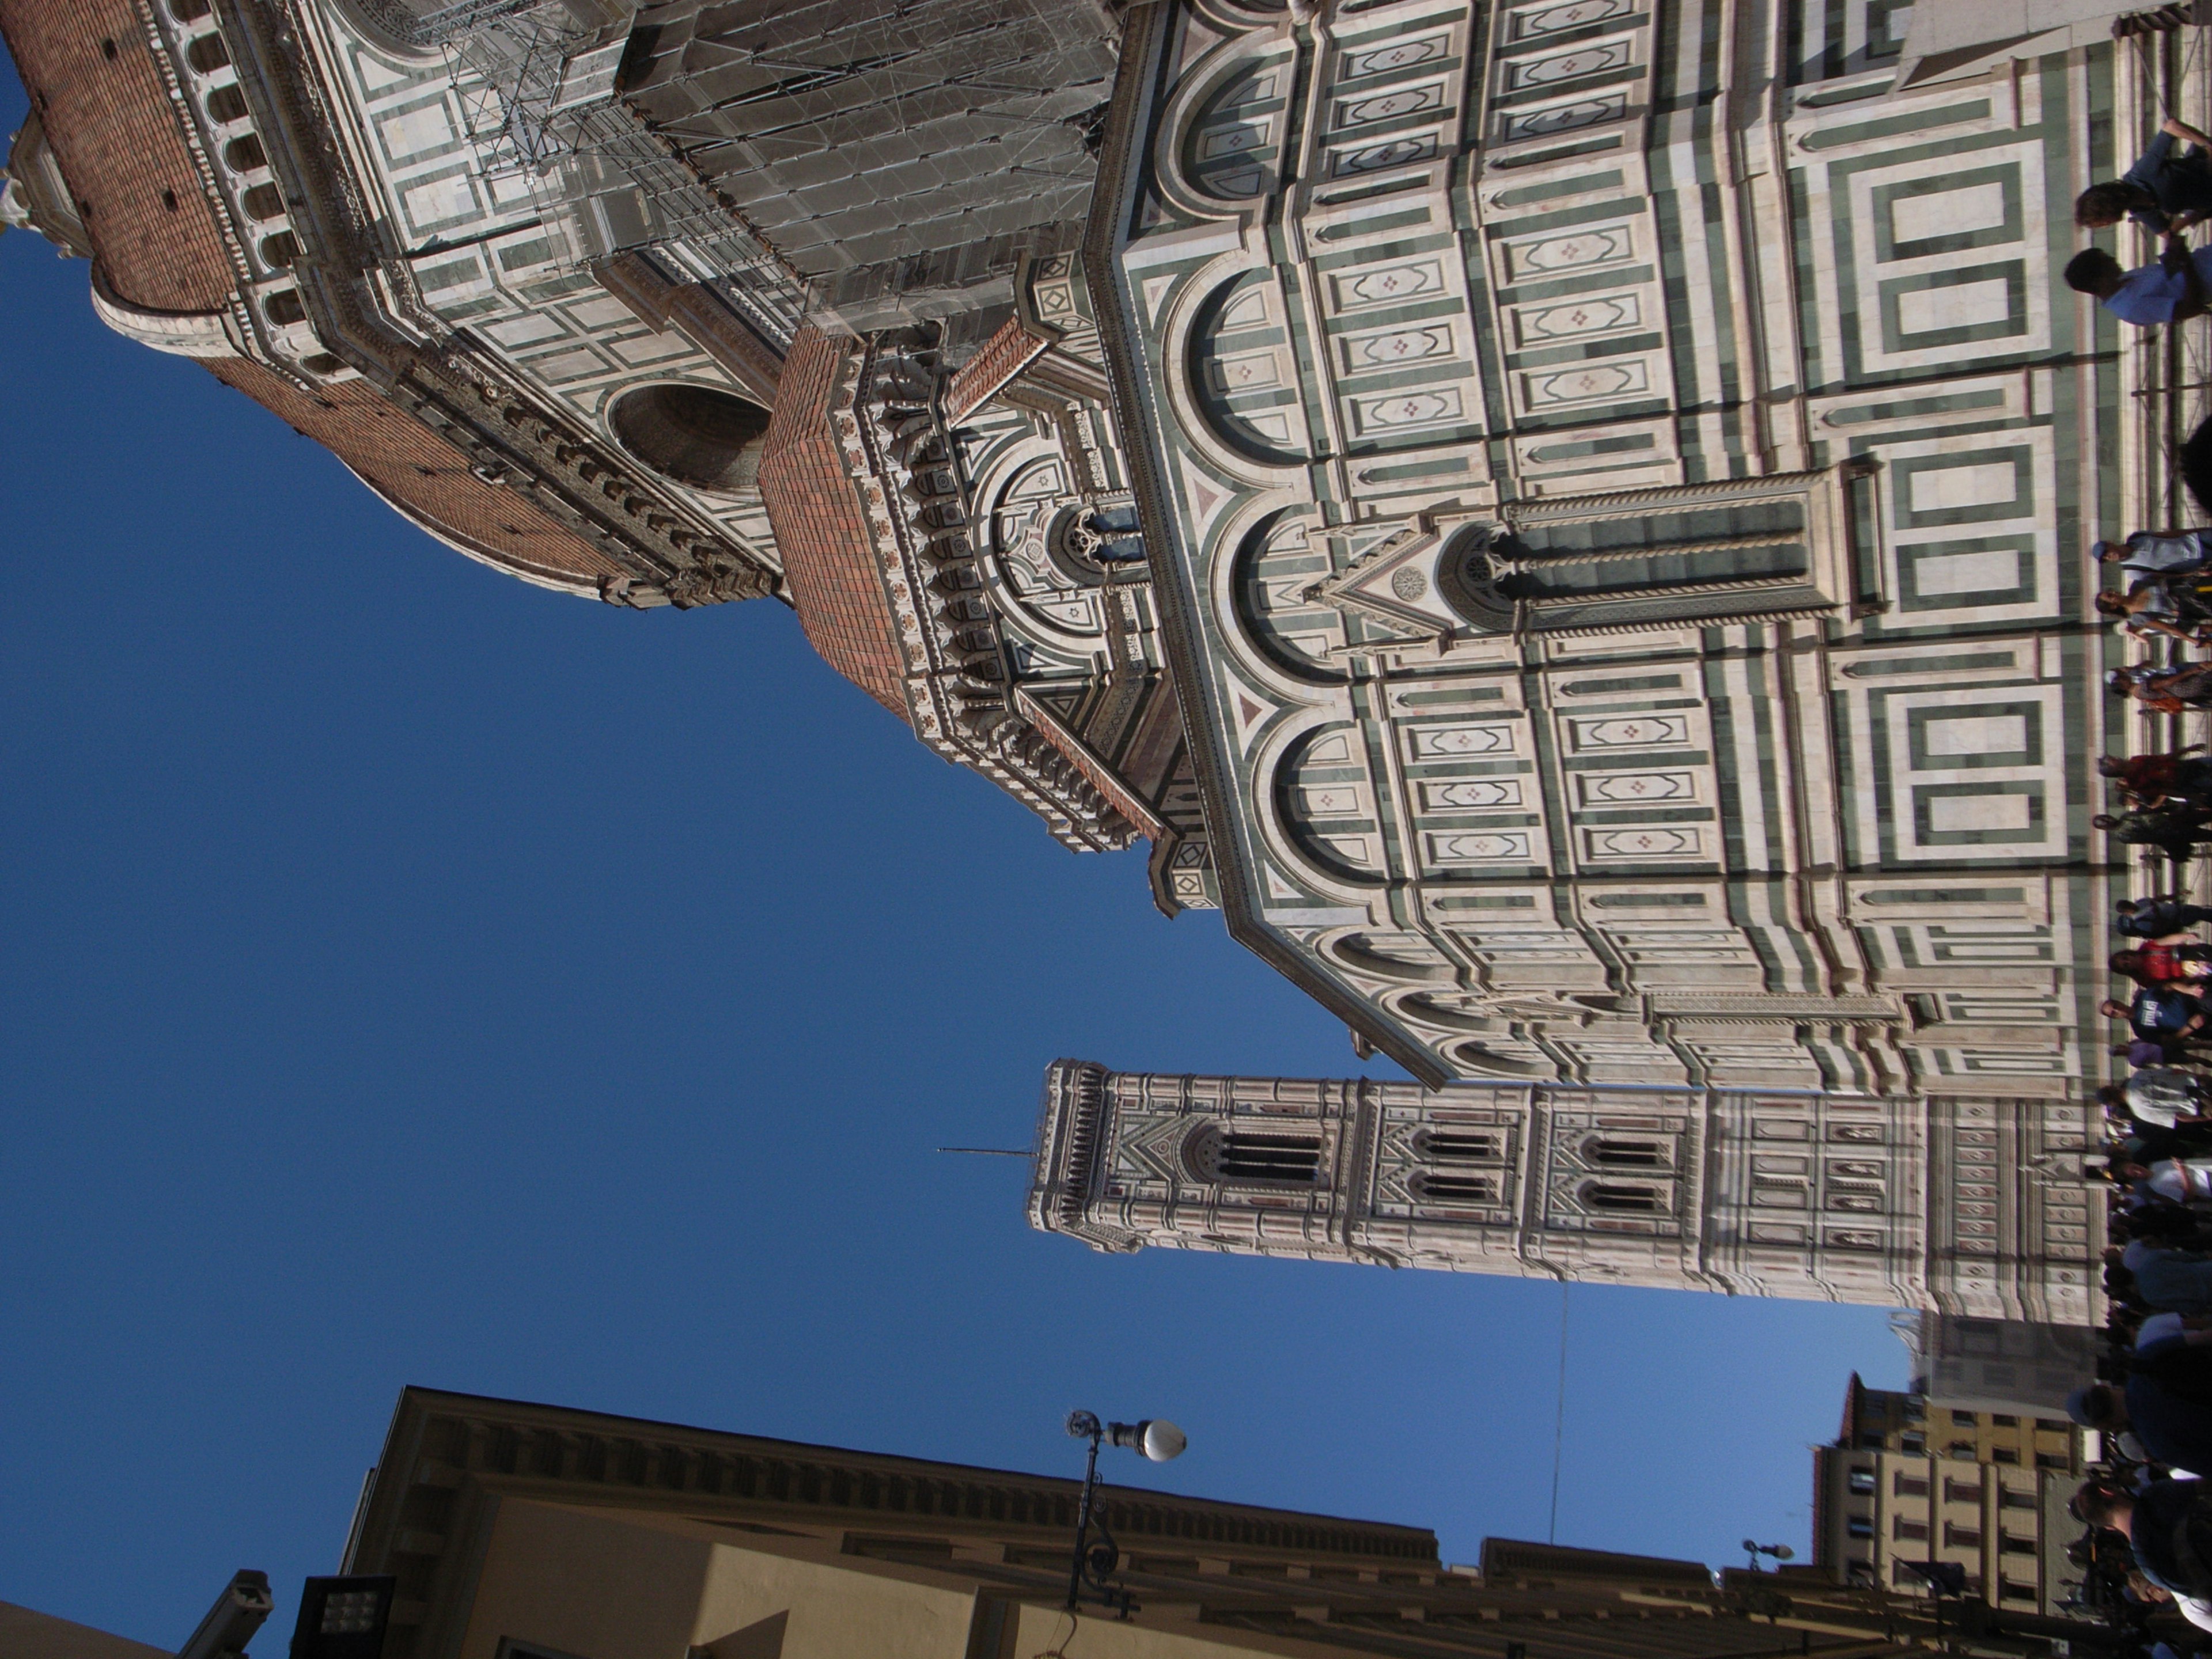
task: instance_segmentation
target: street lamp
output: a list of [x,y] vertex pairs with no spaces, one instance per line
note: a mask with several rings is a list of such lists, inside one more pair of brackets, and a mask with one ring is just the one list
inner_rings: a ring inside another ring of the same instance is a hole
[[1748,1557],[1750,1569],[1754,1571],[1761,1571],[1759,1557],[1764,1556],[1771,1557],[1778,1564],[1794,1559],[1795,1550],[1786,1544],[1772,1544],[1762,1545],[1747,1537],[1741,1544]]
[[1129,1590],[1106,1583],[1121,1564],[1118,1547],[1102,1520],[1096,1522],[1097,1541],[1092,1541],[1094,1498],[1097,1485],[1097,1460],[1102,1442],[1139,1452],[1151,1462],[1164,1462],[1178,1456],[1187,1447],[1187,1437],[1176,1425],[1164,1419],[1145,1419],[1133,1424],[1103,1423],[1095,1413],[1079,1409],[1071,1413],[1066,1425],[1068,1435],[1090,1441],[1066,1609],[1076,1611],[1087,1589],[1093,1598],[1126,1619],[1133,1607]]

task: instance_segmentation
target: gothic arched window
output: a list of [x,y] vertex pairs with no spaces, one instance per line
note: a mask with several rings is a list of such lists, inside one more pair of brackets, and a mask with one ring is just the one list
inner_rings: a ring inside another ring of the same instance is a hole
[[1664,1168],[1670,1163],[1664,1144],[1651,1139],[1601,1134],[1587,1137],[1581,1146],[1583,1161],[1600,1168]]
[[1582,1186],[1578,1196],[1587,1208],[1619,1212],[1656,1213],[1664,1208],[1659,1190],[1641,1183],[1610,1182],[1589,1182]]
[[1322,1140],[1318,1132],[1207,1124],[1198,1130],[1185,1145],[1185,1161],[1193,1176],[1202,1181],[1216,1183],[1263,1182],[1312,1186],[1319,1181]]
[[1494,1204],[1498,1197],[1495,1176],[1424,1170],[1414,1172],[1408,1185],[1417,1202]]
[[1421,1130],[1415,1137],[1413,1151],[1423,1162],[1443,1164],[1494,1163],[1500,1159],[1499,1139],[1496,1133],[1455,1128],[1431,1127]]

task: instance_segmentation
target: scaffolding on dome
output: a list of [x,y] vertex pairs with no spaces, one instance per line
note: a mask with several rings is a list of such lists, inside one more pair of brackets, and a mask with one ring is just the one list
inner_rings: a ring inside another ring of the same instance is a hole
[[556,238],[557,264],[579,271],[621,253],[651,250],[686,279],[714,285],[765,340],[787,349],[811,302],[806,283],[617,95],[616,84],[627,40],[607,40],[583,27],[559,0],[517,8],[512,0],[468,0],[439,16],[473,13],[475,23],[450,31],[440,44],[480,176],[496,200],[525,188]]

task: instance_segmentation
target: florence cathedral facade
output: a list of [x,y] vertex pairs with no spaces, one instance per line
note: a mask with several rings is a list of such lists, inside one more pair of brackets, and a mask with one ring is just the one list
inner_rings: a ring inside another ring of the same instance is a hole
[[1415,1083],[1139,1077],[1064,1061],[1049,1078],[1030,1206],[1036,1224],[1115,1249],[1145,1243],[1867,1302],[2009,1321],[2086,1322],[2102,1221],[2080,1176],[2105,1066],[2106,917],[2135,877],[2091,841],[2094,755],[2171,747],[2170,730],[2100,702],[2100,672],[2142,650],[2089,626],[2087,543],[2180,514],[2166,457],[2198,413],[2181,341],[2130,340],[2061,285],[2076,191],[2124,168],[2164,108],[2203,105],[2194,46],[2109,40],[2112,6],[2057,3],[2039,35],[1975,23],[2003,8],[1860,0],[0,0],[0,24],[32,99],[0,211],[90,260],[92,304],[120,332],[191,358],[324,445],[410,521],[458,550],[541,586],[632,610],[778,599],[828,661],[941,754],[998,784],[1076,851],[1147,845],[1154,902],[1208,910]]

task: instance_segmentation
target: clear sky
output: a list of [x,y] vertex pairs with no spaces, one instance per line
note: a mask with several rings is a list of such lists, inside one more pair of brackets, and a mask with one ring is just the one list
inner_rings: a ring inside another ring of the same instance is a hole
[[[257,1650],[281,1653],[303,1575],[330,1571],[398,1389],[411,1382],[921,1456],[1079,1474],[1066,1411],[1172,1416],[1192,1437],[1179,1463],[1113,1473],[1182,1492],[1434,1527],[1448,1560],[1473,1560],[1485,1534],[1542,1539],[1548,1525],[1560,1291],[1537,1283],[1155,1252],[1111,1259],[1025,1227],[1020,1163],[935,1156],[939,1144],[1027,1146],[1046,1064],[1066,1054],[1133,1069],[1357,1075],[1344,1029],[1199,913],[1166,922],[1147,898],[1141,854],[1076,857],[991,785],[943,763],[817,659],[775,602],[638,614],[546,593],[471,563],[406,526],[326,454],[193,366],[108,335],[88,309],[86,266],[14,233],[0,238],[0,1595],[173,1649],[237,1566],[268,1571],[280,1605]],[[1849,1371],[1898,1386],[1906,1362],[1881,1311],[1588,1287],[1573,1291],[1559,1540],[1723,1562],[1746,1534],[1807,1546],[1812,1443],[1833,1434]],[[0,125],[12,132],[24,101],[0,70]]]

